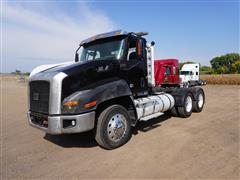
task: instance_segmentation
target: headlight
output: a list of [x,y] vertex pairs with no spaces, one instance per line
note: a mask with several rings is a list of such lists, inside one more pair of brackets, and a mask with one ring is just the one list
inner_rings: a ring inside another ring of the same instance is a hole
[[64,102],[63,105],[64,106],[72,107],[77,106],[81,103],[78,101],[66,101],[68,102]]
[[65,113],[73,113],[79,108],[80,102],[81,101],[65,101],[67,102],[63,102],[62,108],[62,112]]
[[71,101],[67,101],[63,102],[62,107],[62,113],[73,114],[75,114],[81,111],[81,110],[85,111],[84,110],[90,109],[96,106],[97,105],[97,101],[93,101],[86,103],[80,103],[80,101],[77,101],[73,100]]
[[97,104],[97,102],[95,98],[98,98],[94,95],[96,94],[91,93],[92,90],[84,90],[82,91],[78,91],[72,94],[67,97],[65,97],[62,103],[61,110],[62,113],[65,114],[77,114],[86,112],[90,110],[96,106]]

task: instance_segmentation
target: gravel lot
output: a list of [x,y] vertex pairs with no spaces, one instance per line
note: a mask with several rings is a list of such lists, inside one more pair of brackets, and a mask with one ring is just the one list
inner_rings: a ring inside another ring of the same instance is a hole
[[133,178],[192,179],[240,179],[239,143],[240,97],[240,86],[209,85],[204,87],[206,95],[206,104],[202,113],[194,113],[190,118],[186,119],[176,118],[164,116],[145,123],[141,123],[134,129],[132,139],[125,145],[118,149],[110,151],[100,148],[95,142],[91,132],[89,133],[56,136],[46,135],[42,132],[28,126],[26,115],[27,109],[27,86],[23,83],[9,80],[3,82],[2,92],[1,127],[1,163],[1,175],[2,179],[16,179],[35,178],[48,179],[71,178],[97,179],[116,178],[120,179]]

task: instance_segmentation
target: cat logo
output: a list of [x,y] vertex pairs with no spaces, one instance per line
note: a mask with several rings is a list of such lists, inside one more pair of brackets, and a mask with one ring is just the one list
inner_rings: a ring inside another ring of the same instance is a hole
[[38,101],[39,99],[39,93],[33,93],[33,100]]

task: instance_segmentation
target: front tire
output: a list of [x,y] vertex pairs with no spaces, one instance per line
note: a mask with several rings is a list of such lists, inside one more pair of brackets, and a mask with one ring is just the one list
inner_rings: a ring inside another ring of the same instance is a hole
[[117,105],[111,105],[99,114],[97,121],[98,119],[96,130],[95,139],[100,146],[106,149],[114,149],[123,145],[128,142],[131,137],[131,130],[130,119],[129,115],[127,111],[123,106]]
[[193,108],[193,100],[192,95],[191,93],[187,93],[184,98],[184,101],[183,106],[179,107],[178,108],[178,115],[183,118],[186,118],[191,116]]

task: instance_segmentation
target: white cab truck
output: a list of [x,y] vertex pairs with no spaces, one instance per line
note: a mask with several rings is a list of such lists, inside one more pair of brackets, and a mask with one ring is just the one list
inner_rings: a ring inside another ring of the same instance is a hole
[[204,85],[207,83],[201,80],[200,79],[200,64],[196,63],[192,63],[190,64],[184,64],[181,69],[180,72],[180,79],[182,84],[188,86],[199,84],[200,85]]

